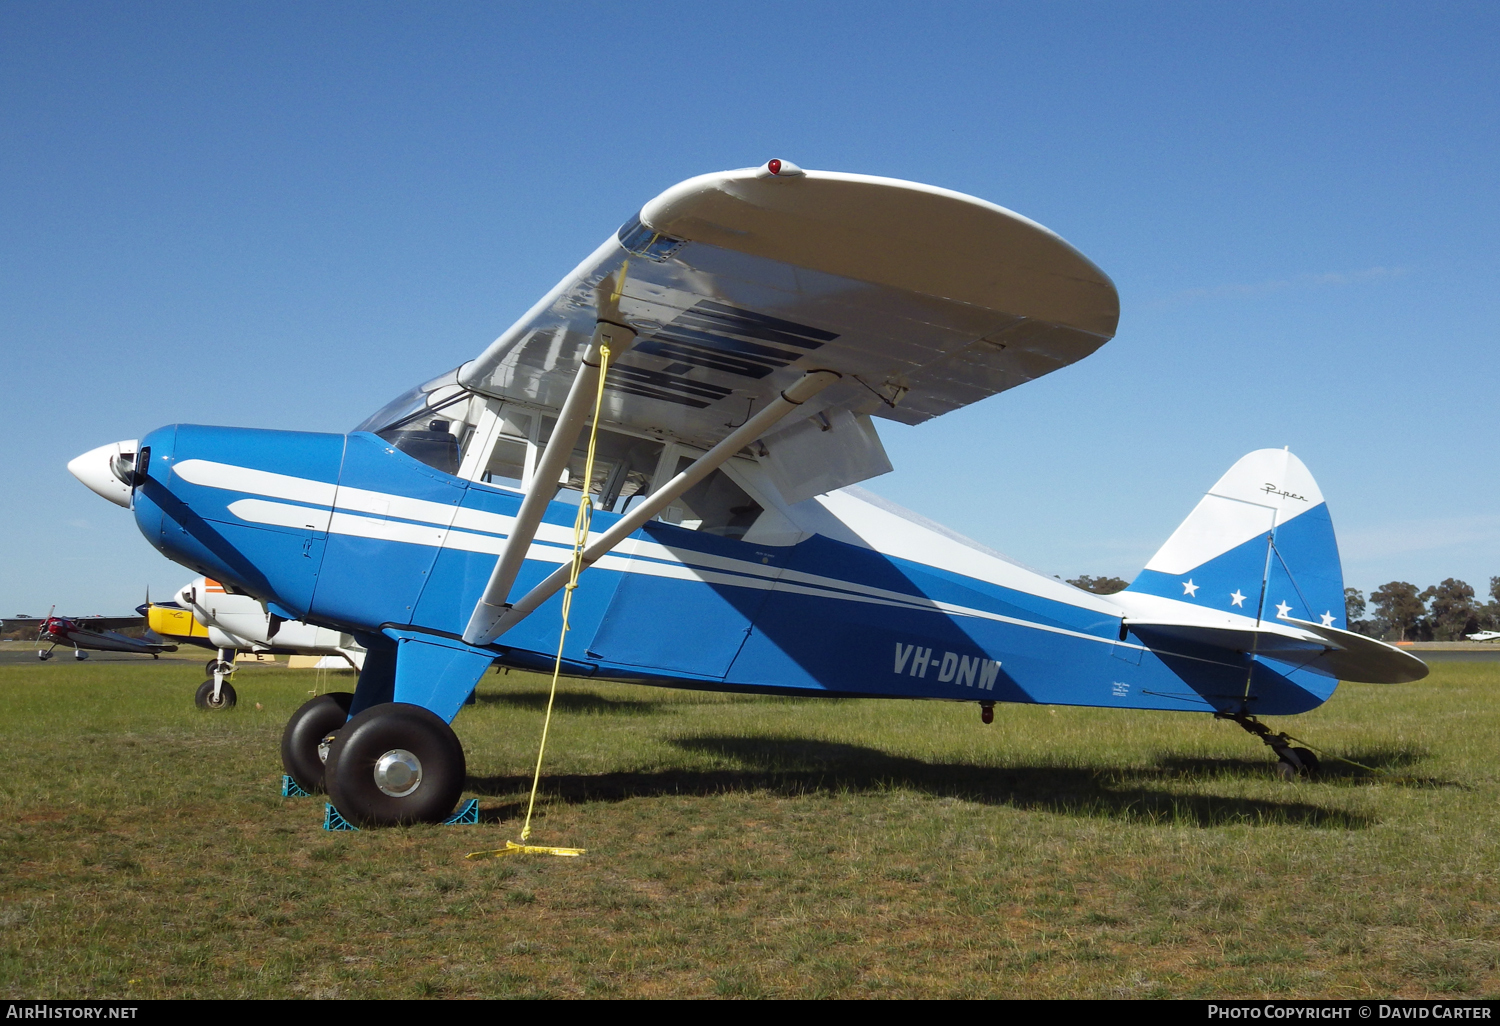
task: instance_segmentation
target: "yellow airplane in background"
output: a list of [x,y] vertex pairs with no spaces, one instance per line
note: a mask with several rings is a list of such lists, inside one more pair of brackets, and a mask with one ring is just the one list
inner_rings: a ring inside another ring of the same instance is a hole
[[236,655],[241,652],[317,656],[359,670],[363,666],[365,651],[350,635],[295,620],[284,620],[269,613],[263,604],[248,595],[232,593],[216,580],[200,576],[181,588],[169,602],[145,604],[147,626],[165,639],[217,651],[204,667],[209,676],[198,688],[194,701],[200,709],[219,710],[234,707],[238,697],[228,678],[234,672]]

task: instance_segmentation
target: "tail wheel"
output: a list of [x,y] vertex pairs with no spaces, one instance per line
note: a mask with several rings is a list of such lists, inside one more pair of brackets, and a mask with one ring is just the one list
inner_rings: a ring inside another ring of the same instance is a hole
[[315,794],[324,790],[325,761],[329,746],[325,740],[344,726],[354,697],[352,693],[338,692],[318,696],[304,704],[291,716],[284,730],[281,743],[281,758],[284,771],[305,791]]
[[1320,763],[1316,754],[1309,749],[1298,747],[1290,750],[1297,756],[1301,766],[1303,775],[1307,777],[1314,777],[1319,773]]
[[461,794],[466,777],[466,763],[461,743],[446,722],[424,707],[403,703],[386,703],[364,710],[340,730],[329,750],[324,779],[333,804],[345,818],[362,827],[441,822],[451,814]]
[[1283,779],[1291,781],[1303,777],[1315,777],[1318,771],[1320,763],[1316,754],[1305,748],[1289,748],[1290,755],[1295,756],[1295,760],[1282,757],[1277,764],[1277,772]]
[[214,700],[214,681],[210,679],[205,681],[199,686],[195,695],[195,704],[199,709],[215,711],[228,709],[234,707],[237,702],[237,695],[234,688],[226,681],[221,684],[217,701]]

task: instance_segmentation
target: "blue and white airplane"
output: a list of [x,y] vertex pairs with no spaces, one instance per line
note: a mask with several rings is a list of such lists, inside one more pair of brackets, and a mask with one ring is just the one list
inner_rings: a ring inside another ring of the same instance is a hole
[[[1124,593],[1096,596],[1030,569],[856,487],[891,468],[871,418],[917,424],[1085,358],[1114,335],[1119,301],[1110,278],[1060,237],[1018,214],[976,198],[912,182],[801,169],[776,159],[760,167],[691,178],[653,199],[476,359],[396,399],[347,435],[176,425],[81,455],[69,467],[90,488],[133,511],[140,530],[166,556],[263,603],[270,615],[353,634],[368,651],[354,694],[315,698],[288,723],[282,750],[286,771],[309,791],[325,786],[337,810],[361,826],[443,820],[465,783],[464,751],[449,724],[491,664],[550,671],[583,489],[597,506],[563,653],[566,674],[715,691],[977,701],[988,723],[995,702],[1195,711],[1234,719],[1272,745],[1288,774],[1311,768],[1311,757],[1256,718],[1308,711],[1330,698],[1339,679],[1394,683],[1422,678],[1427,667],[1409,654],[1346,630],[1340,562],[1326,504],[1304,465],[1284,449],[1253,451],[1221,478]],[[584,427],[592,415],[607,346],[594,475],[584,481]]]

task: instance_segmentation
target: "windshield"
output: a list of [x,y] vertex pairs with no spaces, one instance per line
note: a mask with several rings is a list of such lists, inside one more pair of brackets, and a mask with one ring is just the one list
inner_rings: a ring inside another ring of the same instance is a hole
[[465,430],[471,395],[457,385],[456,370],[412,389],[388,403],[354,429],[373,432],[399,450],[444,473],[456,474],[460,471],[461,455],[460,444]]
[[457,373],[456,369],[405,392],[386,404],[355,427],[353,431],[367,431],[379,434],[384,430],[396,428],[417,417],[426,411],[456,400],[465,394],[456,385]]

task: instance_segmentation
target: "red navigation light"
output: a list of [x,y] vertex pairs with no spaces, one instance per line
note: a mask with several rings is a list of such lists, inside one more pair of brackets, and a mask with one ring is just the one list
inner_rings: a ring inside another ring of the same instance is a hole
[[767,167],[768,171],[773,175],[777,175],[780,173],[782,166],[782,161],[779,159],[772,159],[768,162]]

